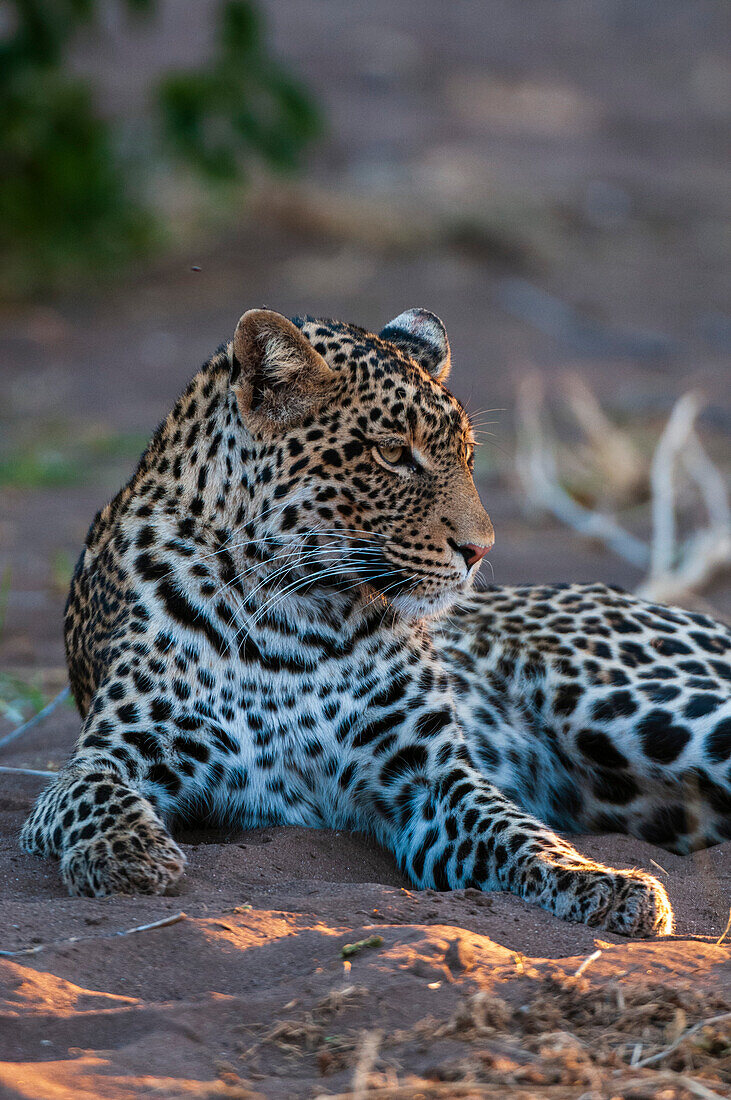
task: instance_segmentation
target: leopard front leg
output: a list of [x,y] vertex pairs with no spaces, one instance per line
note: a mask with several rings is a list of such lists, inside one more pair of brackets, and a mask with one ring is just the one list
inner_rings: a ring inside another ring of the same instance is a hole
[[[458,727],[452,727],[448,735],[422,744],[419,753],[396,748],[392,764],[387,759],[379,775],[390,778],[387,789],[379,798],[380,814],[388,821],[384,834],[404,870],[420,888],[453,889],[467,887],[509,891],[554,913],[558,917],[629,936],[669,935],[673,926],[672,909],[664,888],[655,877],[638,870],[616,870],[588,859],[537,820],[529,816],[486,781],[474,767]],[[419,758],[419,768],[410,764]]]
[[122,779],[118,771],[105,770],[101,761],[87,768],[73,761],[42,793],[23,827],[20,840],[22,848],[30,853],[59,858],[62,881],[72,895],[103,896],[115,893],[161,894],[175,883],[185,868],[185,856],[169,834],[163,822],[151,803]]
[[141,707],[124,710],[125,724],[105,700],[105,691],[97,693],[103,704],[90,711],[70,762],[40,795],[21,832],[21,846],[28,852],[59,858],[62,878],[71,894],[101,896],[113,893],[162,894],[178,880],[185,867],[185,856],[166,828],[188,800],[201,800],[209,783],[216,731],[205,728],[199,716],[175,710],[167,701],[154,703],[159,720],[165,710],[166,719],[148,723]]

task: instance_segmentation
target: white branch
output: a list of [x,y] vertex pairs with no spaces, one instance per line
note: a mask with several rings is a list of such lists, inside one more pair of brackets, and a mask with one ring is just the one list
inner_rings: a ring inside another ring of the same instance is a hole
[[555,446],[546,440],[542,420],[543,388],[539,376],[533,375],[525,379],[519,388],[518,399],[518,446],[516,456],[516,469],[527,499],[535,506],[551,513],[562,522],[588,537],[597,538],[605,543],[619,556],[640,568],[647,566],[649,559],[648,547],[641,540],[625,530],[609,515],[593,511],[579,504],[564,490],[560,483],[555,454]]
[[596,397],[579,373],[572,372],[564,375],[563,388],[569,409],[587,439],[586,456],[600,476],[603,487],[611,491],[613,496],[624,500],[628,495],[634,497],[640,489],[644,489],[647,481],[646,466],[641,455],[628,433],[612,423],[602,409]]
[[60,691],[53,699],[38,712],[27,721],[0,738],[0,748],[4,747],[29,730],[37,725],[46,717],[64,700],[70,695],[70,688],[67,686]]
[[[697,395],[689,393],[680,398],[673,409],[654,454],[651,469],[653,532],[650,574],[637,591],[642,597],[663,602],[673,602],[702,587],[719,571],[731,565],[731,507],[722,475],[709,458],[696,434],[695,423],[700,407]],[[694,533],[681,546],[678,541],[676,515],[676,468],[681,464],[700,493],[708,512],[709,526]]]
[[[560,484],[556,444],[545,427],[543,383],[538,375],[525,377],[518,389],[518,441],[516,453],[516,470],[527,500],[583,535],[600,539],[619,557],[642,569],[649,568],[648,576],[636,591],[644,598],[666,602],[678,601],[707,584],[718,571],[731,566],[731,505],[723,477],[699,441],[694,427],[700,405],[698,396],[691,392],[680,398],[674,407],[653,455],[650,471],[651,503],[653,532],[650,546],[624,529],[611,515],[584,507],[574,500]],[[617,460],[625,435],[612,429],[610,439],[601,440],[602,433],[609,435],[607,418],[583,382],[574,380],[568,398],[575,416],[590,442],[599,475],[607,477],[607,464]],[[695,532],[680,546],[676,520],[677,474],[680,465],[700,493],[708,514],[708,526]],[[637,464],[637,452],[633,449],[617,480],[628,483],[642,476]]]
[[650,581],[669,573],[673,570],[676,549],[675,486],[675,468],[678,455],[686,445],[692,432],[698,409],[698,400],[696,394],[688,393],[679,399],[674,408],[658,443],[652,460],[651,471],[653,534],[651,553]]

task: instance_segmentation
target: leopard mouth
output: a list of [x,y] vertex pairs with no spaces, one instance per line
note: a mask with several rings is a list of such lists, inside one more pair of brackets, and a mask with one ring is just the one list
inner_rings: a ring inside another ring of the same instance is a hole
[[449,575],[445,576],[426,571],[418,566],[393,561],[384,553],[368,568],[359,570],[360,579],[384,598],[400,613],[410,620],[435,617],[447,611],[461,595],[472,587],[474,574],[460,575],[451,570]]
[[352,539],[349,546],[361,556],[350,562],[345,561],[341,570],[337,569],[337,556],[333,557],[323,569],[322,559],[318,559],[318,564],[306,564],[303,571],[312,573],[312,586],[351,592],[359,583],[371,592],[370,599],[378,595],[407,618],[413,620],[438,615],[451,606],[474,582],[474,570],[464,576],[444,563],[445,574],[425,570],[422,564],[411,563],[402,558],[395,560],[386,547],[373,548],[372,542]]

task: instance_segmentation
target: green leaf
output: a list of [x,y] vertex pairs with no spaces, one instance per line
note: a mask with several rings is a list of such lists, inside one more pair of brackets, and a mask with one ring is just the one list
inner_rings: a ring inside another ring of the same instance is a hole
[[220,15],[219,41],[222,54],[227,53],[240,59],[261,48],[261,20],[254,6],[246,0],[227,0],[222,7]]
[[221,29],[217,53],[206,67],[196,72],[175,72],[160,81],[157,95],[161,116],[163,139],[173,155],[208,178],[222,181],[241,179],[247,159],[254,157],[279,170],[291,170],[298,164],[303,149],[320,131],[319,114],[302,85],[281,71],[266,49],[259,16],[255,7],[244,0],[229,0],[221,6]]
[[[82,27],[93,27],[102,7],[100,0],[7,0],[10,30],[0,40],[0,290],[15,297],[109,271],[150,249],[157,238],[154,221],[141,196],[141,179],[135,174],[133,159],[121,153],[116,124],[99,115],[91,87],[66,67],[65,57],[74,36]],[[256,159],[277,170],[293,170],[320,127],[318,112],[303,86],[278,65],[267,45],[259,6],[249,0],[223,0],[214,10],[217,24],[215,57],[200,69],[167,73],[160,78],[155,95],[157,145],[150,156],[170,157],[215,183],[242,182],[249,162]],[[118,0],[131,15],[152,14],[157,8],[156,0]]]

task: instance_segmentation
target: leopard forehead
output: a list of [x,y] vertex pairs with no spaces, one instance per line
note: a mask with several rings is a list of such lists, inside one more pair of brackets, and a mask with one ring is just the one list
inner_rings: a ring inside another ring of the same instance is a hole
[[[420,363],[394,344],[358,326],[336,320],[306,316],[291,318],[315,349],[345,382],[345,400],[340,404],[356,412],[361,405],[369,412],[368,426],[413,436],[417,431],[423,445],[446,451],[455,440],[472,441],[472,430],[466,410],[444,384],[430,375]],[[366,426],[361,417],[360,428],[365,431]]]

